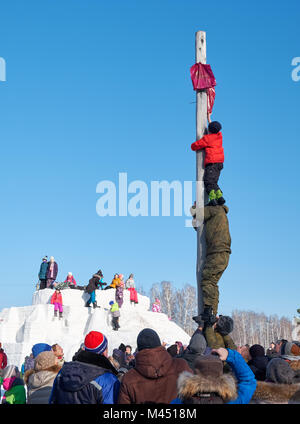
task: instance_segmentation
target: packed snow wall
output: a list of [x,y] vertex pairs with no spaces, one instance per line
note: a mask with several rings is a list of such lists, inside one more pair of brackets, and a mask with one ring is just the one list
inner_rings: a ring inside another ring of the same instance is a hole
[[70,289],[62,290],[64,309],[62,320],[54,319],[54,306],[49,303],[53,292],[50,288],[34,292],[31,306],[5,308],[0,313],[0,340],[8,357],[8,364],[13,364],[21,367],[25,357],[31,353],[31,349],[34,344],[42,342],[50,344],[58,343],[63,347],[66,361],[71,360],[73,355],[79,348],[86,334],[92,330],[104,332],[108,339],[109,354],[122,343],[131,345],[135,350],[137,334],[144,328],[152,328],[159,334],[160,338],[172,345],[177,339],[187,345],[191,337],[186,333],[163,313],[156,313],[149,311],[150,301],[147,296],[138,295],[139,304],[130,304],[130,292],[124,289],[124,302],[120,310],[121,316],[119,322],[121,327],[118,332],[113,330],[111,324],[111,317],[109,311],[109,301],[115,300],[115,289],[103,290],[96,290],[96,298],[99,308],[94,309],[83,306],[90,296],[83,291]]

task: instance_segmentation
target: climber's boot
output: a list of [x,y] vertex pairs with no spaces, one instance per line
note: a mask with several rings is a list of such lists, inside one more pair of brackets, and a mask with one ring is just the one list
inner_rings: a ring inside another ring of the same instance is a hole
[[204,322],[211,326],[217,321],[216,315],[213,313],[212,306],[207,306],[207,304],[204,308],[203,315],[202,313],[202,318]]
[[99,308],[101,307],[99,306],[98,306],[96,301],[94,302],[93,303],[93,307],[94,309]]
[[219,188],[216,192],[216,198],[218,205],[222,205],[225,204],[226,201],[225,200],[223,197],[223,194],[221,190]]
[[207,206],[217,206],[218,204],[216,197],[216,195],[215,190],[211,190],[209,194],[209,204],[208,202]]
[[59,318],[60,320],[63,319],[63,313],[61,312],[59,312]]

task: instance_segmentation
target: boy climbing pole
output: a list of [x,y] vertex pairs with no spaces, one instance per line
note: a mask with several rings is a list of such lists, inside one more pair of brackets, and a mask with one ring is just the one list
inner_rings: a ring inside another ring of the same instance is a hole
[[216,121],[211,122],[210,115],[208,115],[208,119],[209,123],[208,128],[208,134],[205,135],[199,140],[191,144],[191,149],[194,151],[205,149],[205,160],[204,164],[205,168],[204,177],[204,181],[205,189],[209,197],[209,201],[208,206],[224,205],[225,201],[223,194],[218,184],[220,173],[223,168],[224,158],[224,152],[222,144],[222,135],[221,131],[222,127],[220,123]]

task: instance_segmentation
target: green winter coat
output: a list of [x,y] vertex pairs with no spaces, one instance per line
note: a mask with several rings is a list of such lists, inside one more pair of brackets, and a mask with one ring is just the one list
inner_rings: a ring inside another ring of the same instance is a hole
[[208,347],[212,348],[213,349],[224,348],[228,348],[233,350],[237,350],[237,347],[230,336],[229,335],[223,336],[218,332],[210,326],[205,329],[205,336],[207,343]]
[[112,306],[110,310],[110,313],[111,311],[113,317],[119,317],[120,315],[119,306],[117,302],[115,302]]
[[23,384],[16,384],[4,393],[4,397],[3,398],[2,403],[17,404],[26,404],[26,395],[25,388]]

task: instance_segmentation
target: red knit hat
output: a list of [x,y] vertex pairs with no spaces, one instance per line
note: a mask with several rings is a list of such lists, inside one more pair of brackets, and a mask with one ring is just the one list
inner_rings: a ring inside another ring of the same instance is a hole
[[108,342],[106,336],[101,333],[96,331],[92,331],[86,335],[84,343],[85,350],[91,352],[99,354],[102,354],[107,348]]

